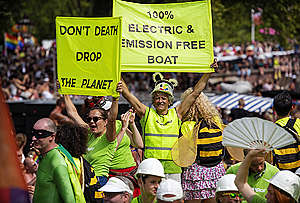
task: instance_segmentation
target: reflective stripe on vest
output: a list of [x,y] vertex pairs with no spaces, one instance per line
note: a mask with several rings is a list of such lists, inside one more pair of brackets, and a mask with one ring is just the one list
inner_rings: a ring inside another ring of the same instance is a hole
[[285,170],[296,169],[300,167],[300,160],[297,161],[288,163],[278,163],[278,165],[280,169],[281,170]]
[[[275,163],[280,170],[291,170],[293,173],[299,166],[300,168],[300,143],[298,140],[298,144],[292,144],[282,148],[278,149],[274,149],[273,153],[273,158]],[[288,117],[276,121],[276,125],[277,124],[284,128],[288,128],[289,133],[295,132],[293,137],[298,136],[299,136],[300,132],[295,129],[294,126],[300,124],[300,120],[298,119],[292,119]],[[297,133],[298,135],[295,135]]]
[[210,166],[217,165],[222,159],[224,152],[224,148],[222,145],[222,130],[217,126],[213,124],[210,128],[204,120],[202,121],[201,121],[198,133],[197,144],[197,159],[200,163],[200,165],[206,166]]
[[171,154],[171,150],[175,142],[177,141],[179,133],[179,125],[180,121],[177,115],[176,108],[169,109],[167,115],[158,115],[154,109],[149,108],[149,114],[144,129],[144,135],[145,151],[144,156],[147,158],[155,158],[159,159],[172,160]]

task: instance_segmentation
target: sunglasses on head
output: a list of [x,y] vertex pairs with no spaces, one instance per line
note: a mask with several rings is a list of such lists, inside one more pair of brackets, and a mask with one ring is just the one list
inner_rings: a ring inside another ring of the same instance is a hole
[[105,105],[106,101],[106,99],[102,96],[97,96],[93,97],[89,97],[85,99],[85,104],[88,108],[101,107]]
[[37,139],[44,138],[48,137],[54,134],[54,132],[52,132],[45,130],[39,130],[33,129],[32,131],[32,135],[36,137]]
[[103,120],[105,119],[101,117],[87,117],[86,120],[89,124],[93,119],[94,123],[95,123],[100,120],[102,119]]
[[222,196],[229,196],[230,199],[237,199],[235,200],[243,199],[242,195],[238,193],[223,193]]

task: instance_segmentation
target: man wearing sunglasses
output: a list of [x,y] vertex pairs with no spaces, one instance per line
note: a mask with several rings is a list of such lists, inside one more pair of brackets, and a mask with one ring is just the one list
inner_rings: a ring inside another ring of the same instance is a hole
[[33,202],[36,203],[41,202],[45,203],[68,202],[76,202],[75,199],[79,199],[84,198],[82,194],[75,195],[74,189],[76,184],[80,186],[78,179],[73,179],[71,184],[71,177],[72,175],[76,178],[76,174],[71,174],[76,172],[69,170],[68,172],[68,166],[66,160],[58,149],[63,148],[59,146],[55,143],[56,127],[54,123],[51,119],[47,118],[42,118],[35,123],[33,129],[33,138],[32,136],[33,143],[33,147],[39,150],[41,154],[39,158],[39,168],[38,166],[36,185],[34,193]]

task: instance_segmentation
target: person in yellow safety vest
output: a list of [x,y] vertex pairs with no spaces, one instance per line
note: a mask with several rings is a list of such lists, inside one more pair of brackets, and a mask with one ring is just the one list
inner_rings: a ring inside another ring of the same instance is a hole
[[286,130],[291,134],[292,134],[294,138],[297,142],[294,144],[289,145],[285,147],[273,150],[273,163],[281,170],[289,170],[295,172],[300,166],[300,119],[296,118],[291,118],[290,113],[293,107],[291,95],[286,91],[284,91],[274,97],[273,105],[273,109],[275,113],[276,119],[276,124],[282,127]]
[[[173,91],[177,85],[177,81],[174,79],[165,80],[160,73],[155,73],[153,76],[155,84],[155,87],[151,94],[152,96],[152,103],[155,108],[150,108],[143,104],[132,94],[130,92],[124,81],[117,86],[117,91],[122,93],[123,97],[133,106],[137,114],[140,118],[143,131],[145,158],[156,158],[160,160],[164,168],[167,178],[171,178],[181,183],[181,168],[174,163],[171,156],[171,151],[172,147],[178,138],[180,125],[181,125],[181,120],[195,100],[205,87],[211,73],[205,73],[197,83],[193,89],[193,92],[181,103],[174,108],[169,108],[174,100]],[[210,66],[215,69],[218,67],[216,61]]]
[[163,167],[159,160],[158,160],[154,158],[150,158],[142,161],[138,167],[136,175],[138,179],[138,183],[142,194],[132,200],[132,203],[153,203],[157,202],[156,197],[157,190],[161,181],[165,176]]

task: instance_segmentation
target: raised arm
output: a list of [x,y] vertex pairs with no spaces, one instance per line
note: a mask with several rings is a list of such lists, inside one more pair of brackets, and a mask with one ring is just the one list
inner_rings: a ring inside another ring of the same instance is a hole
[[145,115],[146,110],[146,106],[139,101],[129,90],[124,80],[122,78],[120,83],[119,81],[117,88],[117,91],[121,93],[126,100],[133,106],[136,111],[138,116],[141,118]]
[[247,201],[247,202],[251,202],[252,199],[256,194],[252,188],[250,186],[247,181],[248,181],[249,168],[253,159],[258,156],[263,156],[263,154],[264,150],[251,150],[247,155],[242,163],[239,168],[235,179],[235,184],[242,195]]
[[131,144],[133,147],[140,148],[144,148],[144,145],[142,137],[135,123],[135,114],[136,113],[132,112],[129,119],[129,127],[131,131],[130,131],[127,129],[128,132],[127,133],[129,136],[131,140]]
[[208,80],[211,74],[212,73],[205,73],[197,83],[194,88],[192,93],[185,98],[180,105],[177,106],[176,109],[178,113],[179,118],[182,119],[183,115],[184,116],[191,106],[195,101],[197,97],[198,97],[205,87]]
[[[118,147],[122,140],[125,134],[126,133],[130,139],[130,142],[133,147],[139,148],[143,148],[143,141],[141,136],[136,126],[134,121],[135,117],[135,114],[131,108],[130,110],[126,112],[127,113],[121,115],[122,127],[117,136],[118,145],[116,146]],[[131,130],[128,129],[129,126]]]
[[67,116],[63,115],[62,113],[55,110],[51,112],[49,116],[49,118],[58,122],[58,124],[73,123],[75,122]]
[[89,128],[88,124],[83,121],[83,120],[78,113],[78,112],[69,95],[64,95],[64,97],[66,108],[67,113],[69,117],[73,120],[74,120],[74,122],[81,126],[86,127],[84,128]]
[[112,103],[112,105],[110,109],[108,114],[106,134],[107,138],[108,141],[111,142],[115,140],[117,136],[116,131],[116,120],[118,112],[118,105],[119,97],[114,97]]
[[[184,99],[181,104],[179,104],[176,108],[178,115],[181,120],[183,116],[184,116],[196,99],[201,93],[204,89],[211,74],[212,73],[205,73],[200,79],[194,87],[193,90],[193,92]],[[217,63],[216,58],[211,66],[211,68],[213,68],[216,70],[218,66]]]

